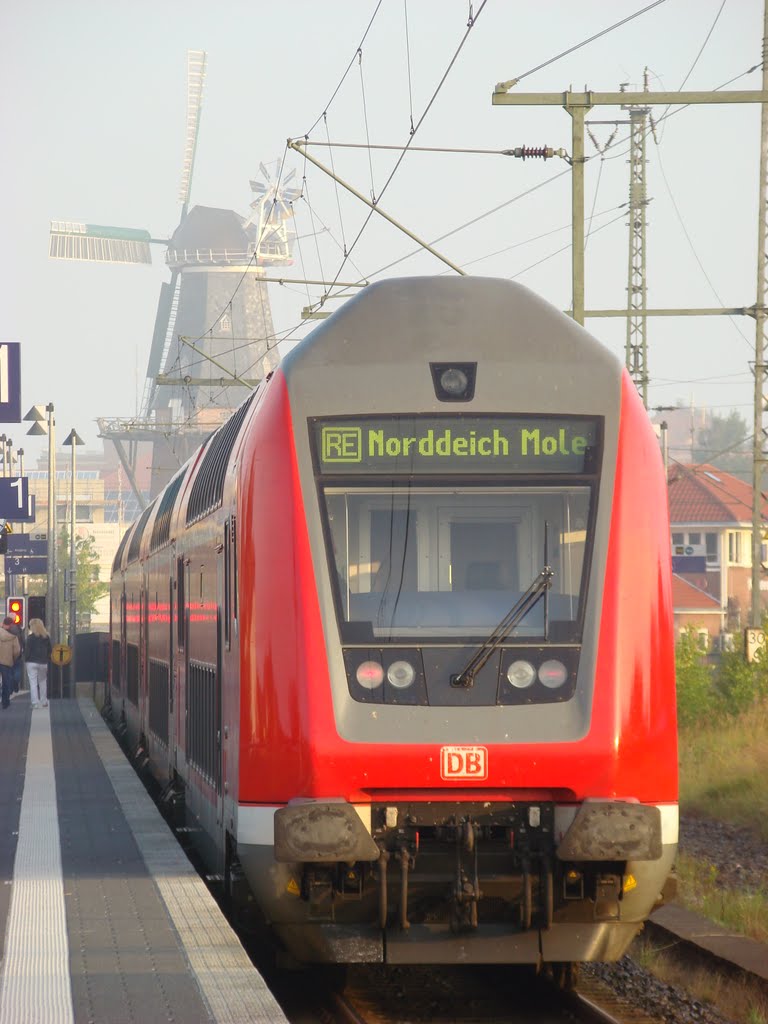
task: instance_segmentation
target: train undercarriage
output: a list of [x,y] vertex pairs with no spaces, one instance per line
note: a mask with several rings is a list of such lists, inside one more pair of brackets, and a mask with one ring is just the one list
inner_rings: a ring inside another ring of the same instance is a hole
[[[611,809],[631,810],[626,834],[644,833],[634,853],[659,855],[645,862],[617,856],[577,861],[562,858],[569,846],[556,835],[554,803],[448,804],[444,802],[371,805],[370,831],[355,826],[350,804],[289,804],[287,822],[276,815],[276,849],[240,849],[244,871],[272,925],[298,960],[345,962],[485,962],[534,963],[618,958],[630,942],[662,889],[673,856],[653,833],[653,808],[604,802],[603,827],[611,818]],[[606,850],[615,854],[621,844],[613,841]]]

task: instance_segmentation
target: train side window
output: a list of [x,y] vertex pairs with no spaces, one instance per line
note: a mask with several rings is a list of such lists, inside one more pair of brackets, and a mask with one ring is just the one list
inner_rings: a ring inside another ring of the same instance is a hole
[[185,567],[183,558],[177,558],[177,642],[179,648],[184,648],[185,644],[185,616],[186,612],[185,589]]
[[230,531],[230,521],[228,518],[224,525],[224,579],[223,583],[224,593],[223,597],[224,615],[224,638],[226,651],[230,649],[231,643],[231,570],[230,562],[231,554]]

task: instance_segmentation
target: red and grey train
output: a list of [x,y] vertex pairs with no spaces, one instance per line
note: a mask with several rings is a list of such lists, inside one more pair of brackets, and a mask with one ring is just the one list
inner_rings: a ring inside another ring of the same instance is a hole
[[174,794],[210,872],[224,877],[233,898],[248,899],[300,961],[569,963],[620,957],[661,895],[675,857],[678,827],[674,655],[666,485],[656,438],[630,378],[615,357],[573,321],[520,285],[490,278],[393,279],[369,287],[311,333],[189,461],[128,531],[116,556],[111,586],[111,703],[159,783]]

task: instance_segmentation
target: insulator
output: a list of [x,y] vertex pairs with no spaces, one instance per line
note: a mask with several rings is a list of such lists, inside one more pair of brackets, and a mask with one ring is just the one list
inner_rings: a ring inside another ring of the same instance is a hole
[[554,156],[554,152],[553,148],[544,146],[540,147],[531,147],[525,146],[516,148],[513,151],[514,156],[524,160],[527,158],[541,158],[545,160]]

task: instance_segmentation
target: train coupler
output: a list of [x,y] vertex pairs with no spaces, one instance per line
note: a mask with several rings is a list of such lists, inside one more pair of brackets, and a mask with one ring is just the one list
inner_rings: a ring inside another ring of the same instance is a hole
[[482,896],[479,883],[478,864],[479,827],[470,819],[465,819],[456,830],[456,869],[450,911],[451,930],[455,932],[476,930],[478,926],[478,903]]

